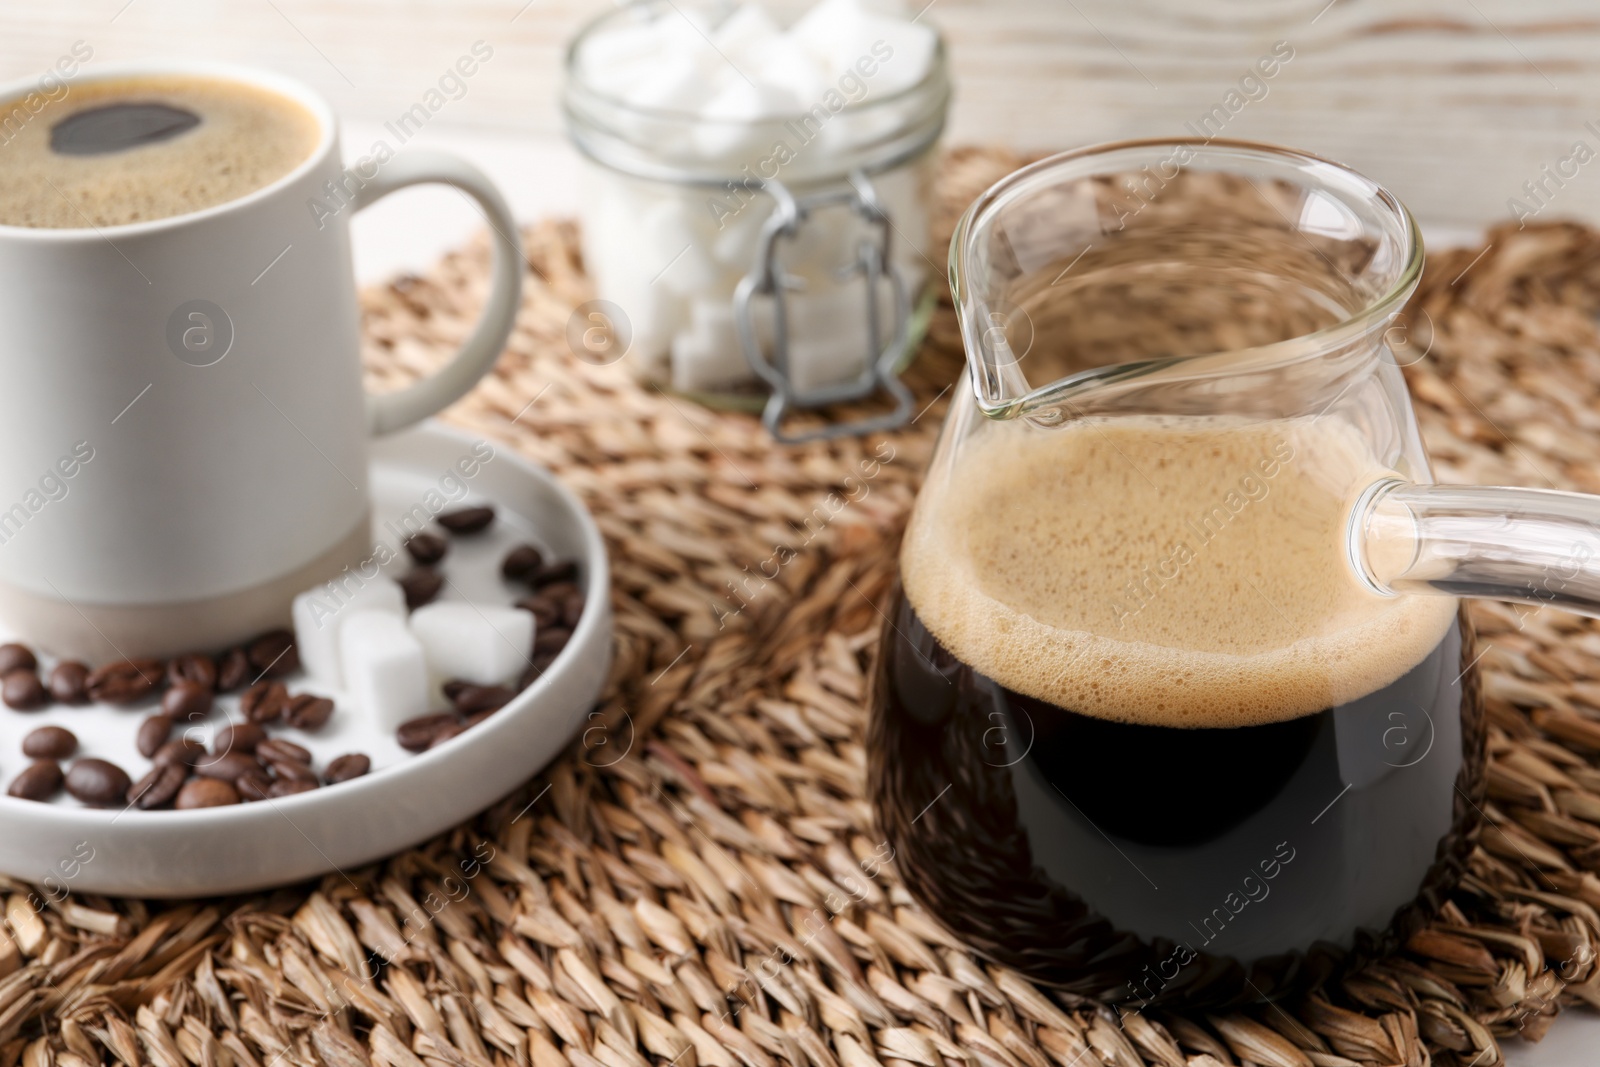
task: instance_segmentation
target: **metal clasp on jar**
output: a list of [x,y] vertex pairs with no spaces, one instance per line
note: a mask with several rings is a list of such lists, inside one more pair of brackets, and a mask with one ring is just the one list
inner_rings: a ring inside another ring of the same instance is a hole
[[[781,182],[769,178],[760,185],[777,203],[762,229],[755,264],[734,292],[734,314],[741,345],[752,369],[773,391],[763,410],[763,422],[776,441],[797,443],[898,428],[910,417],[914,398],[897,376],[908,346],[909,294],[903,275],[889,258],[893,225],[866,173],[858,168],[841,185],[796,198]],[[856,259],[833,272],[837,281],[864,278],[867,336],[862,338],[863,370],[852,380],[809,390],[797,388],[790,373],[787,291],[803,289],[803,280],[785,272],[776,255],[780,240],[793,240],[814,210],[846,205],[876,230],[876,239],[863,239],[858,246]],[[894,399],[893,411],[859,420],[826,424],[819,428],[790,435],[781,426],[786,413],[797,408],[812,408],[866,398],[881,389]],[[774,327],[770,360],[758,340],[752,298],[760,294],[772,297]],[[886,280],[892,297],[891,327],[884,343],[878,289]]]

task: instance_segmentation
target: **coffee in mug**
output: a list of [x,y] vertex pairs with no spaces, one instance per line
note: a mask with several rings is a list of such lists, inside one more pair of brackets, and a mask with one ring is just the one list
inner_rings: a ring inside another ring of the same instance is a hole
[[[465,393],[497,358],[515,318],[522,273],[516,223],[502,197],[478,169],[449,155],[416,148],[346,169],[339,150],[337,118],[324,100],[292,79],[222,63],[162,63],[101,70],[79,77],[0,145],[0,460],[0,624],[50,653],[93,663],[222,647],[289,622],[292,597],[371,560],[376,542],[371,520],[367,440],[421,420]],[[390,191],[424,182],[446,182],[475,200],[488,219],[495,265],[482,317],[453,362],[405,389],[368,396],[361,381],[359,311],[349,236],[349,218]],[[0,100],[24,99],[32,85],[0,86]]]
[[[212,77],[181,75],[144,75],[83,84],[22,127],[0,152],[0,225],[37,228],[110,227],[186,214],[238,199],[276,181],[307,159],[320,141],[317,118],[293,99],[247,83]],[[0,102],[0,114],[10,113],[16,104]]]

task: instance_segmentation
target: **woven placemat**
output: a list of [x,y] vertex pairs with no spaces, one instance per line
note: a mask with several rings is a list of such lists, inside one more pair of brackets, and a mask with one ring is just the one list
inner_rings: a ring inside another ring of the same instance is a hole
[[[1491,723],[1488,824],[1465,881],[1438,922],[1402,952],[1298,1002],[1217,1016],[1125,1015],[1046,991],[974,957],[912,902],[883,856],[864,793],[864,674],[895,570],[894,549],[961,361],[952,313],[942,305],[911,378],[922,414],[903,433],[791,449],[774,447],[753,419],[639,389],[620,367],[579,362],[565,340],[570,310],[590,296],[571,223],[543,222],[525,234],[531,272],[517,331],[499,369],[449,416],[550,466],[592,507],[614,558],[617,666],[603,703],[568,753],[522,790],[469,824],[385,863],[249,899],[160,904],[76,894],[36,912],[27,885],[6,882],[6,937],[0,937],[0,1067],[108,1064],[213,1067],[1086,1067],[1501,1063],[1500,1040],[1542,1036],[1562,1006],[1600,1003],[1600,681],[1600,626],[1554,612],[1475,604]],[[1600,491],[1600,235],[1574,225],[1496,230],[1482,248],[1437,256],[1396,335],[1442,479]],[[365,297],[365,362],[374,385],[396,385],[436,366],[467,332],[486,289],[488,247],[482,243]],[[959,209],[1020,160],[999,151],[951,153],[940,169],[936,260]]]

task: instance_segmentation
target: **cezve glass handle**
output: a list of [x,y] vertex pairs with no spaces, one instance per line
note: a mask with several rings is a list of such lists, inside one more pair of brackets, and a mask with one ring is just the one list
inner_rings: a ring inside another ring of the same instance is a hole
[[1548,605],[1600,618],[1600,496],[1525,488],[1431,485],[1388,480],[1376,483],[1365,492],[1353,511],[1348,548],[1357,573],[1376,591],[1386,595],[1424,593],[1499,599],[1537,606]]

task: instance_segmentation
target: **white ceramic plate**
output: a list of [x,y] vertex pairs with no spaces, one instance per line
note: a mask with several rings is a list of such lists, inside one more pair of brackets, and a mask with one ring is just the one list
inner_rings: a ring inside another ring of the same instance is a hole
[[[585,508],[548,473],[495,443],[494,456],[467,484],[468,495],[450,505],[492,502],[499,516],[489,531],[453,540],[441,569],[449,581],[439,599],[507,605],[524,593],[499,578],[498,562],[511,545],[530,540],[551,558],[579,560],[586,608],[569,644],[543,676],[490,718],[437,748],[414,756],[342,702],[325,728],[312,734],[275,726],[271,732],[311,749],[319,771],[341,753],[364,752],[374,765],[366,777],[284,798],[220,808],[153,811],[85,808],[63,794],[52,804],[0,796],[0,872],[41,885],[51,895],[78,891],[146,897],[202,896],[260,889],[361,865],[405,849],[480,812],[536,773],[575,735],[601,690],[610,664],[609,576],[603,541]],[[376,539],[395,545],[382,526],[451,482],[440,482],[479,440],[432,423],[374,443],[370,465]],[[137,725],[155,706],[153,700],[131,708],[54,706],[25,714],[0,706],[0,779],[7,783],[27,763],[19,748],[24,734],[43,724],[64,725],[79,737],[79,755],[109,759],[137,780],[150,766],[133,745]],[[217,712],[189,730],[205,742],[224,723],[237,718],[237,695],[219,699]],[[339,697],[298,674],[285,679],[291,692],[311,691]],[[403,574],[410,562],[402,552],[385,573]]]

